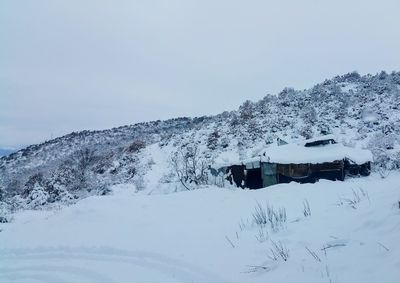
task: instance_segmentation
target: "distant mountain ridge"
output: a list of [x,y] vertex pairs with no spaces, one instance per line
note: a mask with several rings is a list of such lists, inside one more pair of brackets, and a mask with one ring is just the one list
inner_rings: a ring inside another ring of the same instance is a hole
[[0,157],[9,155],[10,154],[16,151],[15,149],[5,148],[0,148]]
[[[136,124],[100,131],[88,131],[76,132],[36,145],[32,145],[9,155],[0,158],[0,192],[4,199],[19,197],[20,204],[26,205],[33,202],[32,193],[40,194],[44,201],[38,201],[38,206],[46,202],[72,201],[88,195],[107,193],[107,187],[114,184],[131,183],[142,183],[143,177],[153,168],[151,153],[143,154],[151,146],[155,146],[167,154],[191,144],[199,144],[202,156],[211,163],[226,152],[236,152],[242,157],[251,157],[253,151],[260,146],[267,146],[277,138],[288,140],[304,139],[327,133],[334,133],[341,137],[347,145],[368,148],[374,153],[375,167],[387,170],[400,168],[400,72],[381,72],[375,75],[360,75],[355,71],[323,82],[305,90],[295,90],[287,87],[277,95],[268,95],[256,102],[246,101],[236,111],[224,112],[218,115],[193,118],[180,118]],[[158,176],[161,182],[165,181],[165,176]]]

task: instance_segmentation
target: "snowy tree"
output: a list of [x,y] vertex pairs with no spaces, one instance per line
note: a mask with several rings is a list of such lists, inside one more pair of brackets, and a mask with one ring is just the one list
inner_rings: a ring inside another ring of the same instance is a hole
[[0,187],[0,201],[3,201],[5,199],[6,193],[5,189],[1,186]]
[[280,105],[284,107],[288,107],[296,100],[296,96],[297,92],[292,88],[284,88],[278,95],[278,101]]
[[172,154],[170,161],[171,166],[179,181],[187,190],[191,190],[197,187],[197,186],[206,184],[208,179],[208,165],[206,160],[203,156],[202,158],[199,148],[197,144],[191,144],[179,148],[177,151]]
[[315,108],[312,106],[308,106],[304,108],[303,108],[300,115],[304,122],[307,126],[314,126],[317,120],[317,114]]
[[396,169],[400,168],[400,151],[395,150],[395,145],[398,141],[400,137],[395,134],[391,133],[386,134],[382,132],[381,133],[377,133],[373,135],[368,144],[368,146],[374,154],[374,160],[376,165],[381,168],[388,170]]
[[146,143],[142,140],[136,140],[130,144],[127,149],[129,153],[130,152],[132,153],[136,152],[140,151],[140,150],[145,148],[146,147]]
[[45,190],[44,188],[39,185],[40,184],[35,183],[34,187],[31,189],[27,197],[27,207],[30,209],[37,209],[42,207],[47,204],[48,204],[49,195]]
[[299,134],[306,139],[309,139],[313,137],[313,133],[310,127],[308,126],[304,126],[300,129]]
[[7,203],[3,201],[0,200],[0,223],[7,223],[11,221],[12,219],[11,213],[11,209]]
[[207,141],[207,147],[212,150],[215,150],[217,147],[219,140],[221,136],[220,132],[216,129],[214,131],[209,134]]
[[239,108],[239,112],[240,118],[243,123],[246,123],[255,117],[255,110],[254,103],[249,100],[246,100]]

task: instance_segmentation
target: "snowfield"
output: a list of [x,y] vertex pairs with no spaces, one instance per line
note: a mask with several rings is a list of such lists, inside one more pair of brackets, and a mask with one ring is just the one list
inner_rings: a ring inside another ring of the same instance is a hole
[[[255,191],[209,187],[198,190],[161,195],[148,195],[140,192],[134,194],[134,187],[116,186],[111,196],[91,197],[83,200],[72,206],[55,211],[24,211],[16,214],[13,223],[0,224],[0,282],[49,282],[53,283],[116,282],[183,282],[188,283],[211,282],[299,282],[373,282],[398,283],[400,278],[400,172],[392,172],[385,180],[376,175],[365,178],[348,179],[344,182],[319,181],[315,184],[282,184]],[[287,219],[273,229],[269,224],[259,226],[252,220],[257,203],[266,208],[268,204],[276,210],[286,211]],[[278,255],[274,261],[274,244],[288,250],[288,257],[286,261]],[[311,215],[305,217],[304,204],[309,202]]]

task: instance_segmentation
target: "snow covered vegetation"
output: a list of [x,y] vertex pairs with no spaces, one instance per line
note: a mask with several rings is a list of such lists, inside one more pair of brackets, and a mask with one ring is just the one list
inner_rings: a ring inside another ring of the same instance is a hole
[[[262,282],[277,280],[285,282],[397,282],[400,275],[400,171],[400,72],[361,76],[353,72],[324,82],[306,90],[285,89],[277,95],[268,95],[256,102],[246,101],[237,110],[213,116],[175,119],[136,124],[102,131],[86,131],[74,133],[23,149],[0,158],[0,282]],[[369,177],[348,176],[341,182],[321,180],[313,184],[279,184],[258,190],[241,190],[228,182],[224,171],[218,172],[218,164],[237,164],[242,161],[289,162],[296,158],[310,162],[338,156],[338,151],[329,152],[311,148],[293,155],[287,149],[297,150],[303,141],[329,134],[340,144],[329,146],[361,163],[372,160],[372,173]],[[277,147],[276,141],[289,145]]]

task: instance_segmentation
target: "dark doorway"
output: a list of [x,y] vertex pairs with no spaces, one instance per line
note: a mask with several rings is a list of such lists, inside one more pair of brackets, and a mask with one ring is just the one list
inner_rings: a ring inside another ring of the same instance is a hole
[[258,168],[254,169],[247,169],[246,186],[247,188],[252,189],[258,189],[263,187],[263,183],[261,173],[261,168]]

